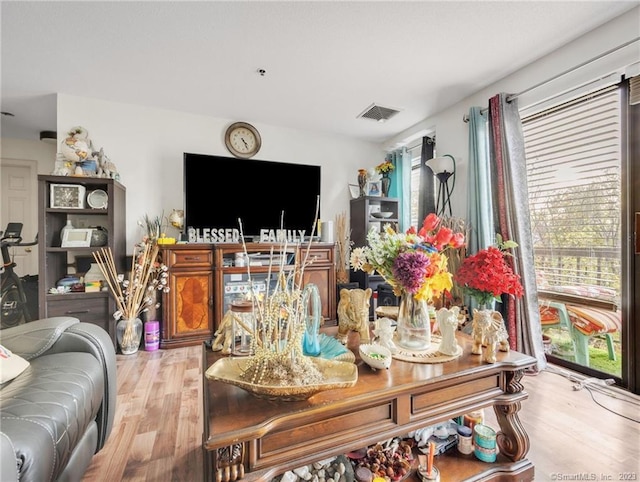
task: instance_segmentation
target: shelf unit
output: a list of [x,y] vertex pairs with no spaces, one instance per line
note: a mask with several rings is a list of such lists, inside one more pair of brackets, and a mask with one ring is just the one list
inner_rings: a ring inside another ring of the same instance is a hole
[[[350,222],[351,236],[350,238],[353,243],[353,247],[367,246],[367,235],[371,228],[375,228],[380,232],[385,224],[390,224],[397,228],[399,221],[399,202],[398,198],[377,197],[366,196],[350,200]],[[375,212],[392,212],[391,216],[387,218],[377,218],[371,214]]]
[[[49,290],[55,287],[57,282],[70,273],[81,277],[93,260],[92,252],[102,248],[111,248],[119,272],[125,272],[126,248],[126,188],[114,179],[85,177],[38,175],[38,200],[39,272],[38,293],[40,318],[59,316],[73,316],[84,322],[89,322],[102,327],[109,333],[115,345],[115,323],[112,316],[116,309],[115,303],[108,291],[90,292],[74,292],[62,294],[50,294]],[[104,227],[107,233],[107,244],[100,247],[61,247],[61,231],[69,219],[76,228]],[[85,187],[84,197],[81,201],[82,208],[66,207],[51,207],[51,186],[60,184]],[[99,189],[107,193],[108,198],[105,208],[90,208],[86,199],[91,192]]]
[[[351,240],[354,247],[362,247],[367,245],[367,235],[371,229],[375,229],[379,232],[381,232],[385,224],[390,224],[397,230],[399,224],[400,214],[399,200],[395,198],[365,196],[350,200],[350,220]],[[350,270],[350,281],[358,283],[359,287],[363,289],[371,288],[374,293],[377,289],[378,285],[385,283],[384,278],[378,274],[370,275],[362,271],[358,271]],[[371,214],[376,212],[392,212],[391,216],[387,218],[378,218]],[[374,305],[373,300],[370,303],[370,318],[374,317]]]

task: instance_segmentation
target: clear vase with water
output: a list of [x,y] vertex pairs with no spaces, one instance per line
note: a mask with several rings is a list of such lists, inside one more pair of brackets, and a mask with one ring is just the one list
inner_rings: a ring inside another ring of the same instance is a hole
[[431,326],[427,301],[416,299],[412,294],[401,294],[397,325],[398,345],[403,348],[416,351],[420,351],[428,349],[431,344]]
[[141,341],[143,329],[143,325],[140,318],[133,319],[120,319],[116,325],[116,337],[121,353],[126,355],[136,353],[139,349]]

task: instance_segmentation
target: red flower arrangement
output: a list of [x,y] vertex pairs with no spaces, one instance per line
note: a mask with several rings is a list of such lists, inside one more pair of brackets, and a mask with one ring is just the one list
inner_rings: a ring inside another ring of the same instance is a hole
[[[464,259],[454,278],[467,294],[471,296],[481,305],[486,305],[493,301],[501,302],[500,295],[507,294],[517,297],[523,296],[523,288],[520,282],[520,276],[515,274],[504,258],[508,254],[498,247],[491,247],[481,250],[477,253]],[[499,245],[509,247],[518,246],[514,242],[509,242]]]

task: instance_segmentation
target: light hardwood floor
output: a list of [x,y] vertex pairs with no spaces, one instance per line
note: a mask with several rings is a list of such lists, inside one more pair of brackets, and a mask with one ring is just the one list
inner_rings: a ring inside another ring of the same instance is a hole
[[[82,482],[126,480],[131,481],[163,481],[196,482],[203,480],[202,427],[201,346],[149,352],[141,351],[134,355],[117,355],[118,396],[114,427],[106,446],[94,458]],[[538,375],[524,377],[524,384],[530,399],[523,401],[520,418],[530,438],[531,447],[527,456],[536,466],[536,480],[544,481],[561,480],[640,480],[640,424],[624,417],[640,420],[640,398],[615,388],[574,390],[575,382],[557,372],[571,373],[553,366]],[[491,410],[485,410],[486,423],[498,428]],[[598,405],[594,399],[608,408]]]

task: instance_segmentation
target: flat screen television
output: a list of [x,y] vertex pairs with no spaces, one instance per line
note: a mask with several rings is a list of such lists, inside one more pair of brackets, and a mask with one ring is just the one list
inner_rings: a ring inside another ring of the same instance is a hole
[[[193,228],[201,232],[205,229],[239,229],[239,218],[242,222],[242,231],[246,238],[257,238],[264,229],[277,230],[282,227],[286,230],[305,231],[305,237],[311,235],[321,188],[321,166],[188,153],[184,153],[184,225],[186,229]],[[283,227],[280,220],[283,215]]]

